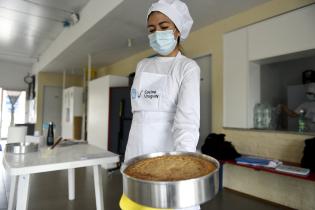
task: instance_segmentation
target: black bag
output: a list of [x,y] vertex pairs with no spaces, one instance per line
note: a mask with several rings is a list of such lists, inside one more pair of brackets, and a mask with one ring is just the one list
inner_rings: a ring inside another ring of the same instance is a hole
[[305,140],[305,145],[303,155],[301,162],[301,166],[304,168],[309,168],[313,173],[315,170],[315,136],[314,138],[308,139]]
[[218,134],[212,133],[207,136],[207,137],[204,144],[201,148],[202,153],[213,157],[219,160],[231,160],[241,156],[236,150],[232,144],[231,142],[225,141],[225,134]]

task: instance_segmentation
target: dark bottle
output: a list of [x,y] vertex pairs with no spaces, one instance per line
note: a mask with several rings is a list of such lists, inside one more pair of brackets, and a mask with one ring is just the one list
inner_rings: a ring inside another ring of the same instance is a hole
[[49,125],[47,135],[47,146],[50,146],[54,144],[54,135],[53,126],[54,128],[53,122],[49,122]]

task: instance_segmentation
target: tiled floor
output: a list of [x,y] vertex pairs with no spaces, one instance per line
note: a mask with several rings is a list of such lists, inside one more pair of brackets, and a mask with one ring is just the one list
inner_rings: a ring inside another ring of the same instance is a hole
[[[76,169],[76,199],[73,201],[67,201],[67,175],[66,171],[61,171],[31,175],[29,206],[29,210],[95,210],[95,199],[93,179],[93,173],[91,168],[85,169]],[[224,190],[211,201],[203,205],[202,206],[202,210],[254,210],[272,210],[287,209],[282,207],[281,207],[242,195],[229,190]],[[103,178],[104,200],[105,206],[105,210],[119,210],[118,202],[122,193],[122,187],[121,176],[118,170],[108,174],[104,169]],[[0,210],[5,210],[7,207],[7,202],[4,184],[8,185],[8,179],[5,178],[1,157],[2,153],[0,152],[0,204]]]

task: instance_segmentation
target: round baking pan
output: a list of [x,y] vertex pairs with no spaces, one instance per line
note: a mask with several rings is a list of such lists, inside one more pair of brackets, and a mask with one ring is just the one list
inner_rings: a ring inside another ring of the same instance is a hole
[[37,152],[38,150],[38,144],[32,143],[9,143],[7,144],[6,145],[6,152],[11,153],[19,154],[23,154],[33,152]]
[[[217,160],[209,156],[197,153],[187,152],[171,152],[169,153],[155,153],[139,156],[129,160],[122,165],[121,170],[123,177],[123,193],[133,201],[142,205],[154,208],[171,208],[169,209],[185,208],[202,204],[212,199],[219,191],[219,169],[220,165]],[[130,165],[144,159],[163,156],[172,156],[175,155],[189,155],[198,157],[207,160],[215,165],[216,169],[207,175],[200,177],[191,179],[175,181],[152,181],[144,180],[132,177],[124,173],[124,170]]]

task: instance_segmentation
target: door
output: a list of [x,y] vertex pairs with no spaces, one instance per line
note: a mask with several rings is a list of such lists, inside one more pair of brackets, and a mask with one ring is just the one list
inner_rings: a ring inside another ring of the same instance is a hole
[[61,134],[61,128],[62,98],[62,88],[60,87],[46,86],[44,88],[44,97],[43,105],[44,103],[43,110],[43,123],[49,123],[50,121],[54,122],[55,126],[55,137],[60,136]]
[[198,149],[200,149],[203,144],[205,139],[210,132],[212,127],[211,123],[212,115],[211,113],[212,109],[212,98],[211,77],[211,55],[207,55],[205,56],[199,57],[194,60],[198,63],[198,64],[200,68],[200,80],[201,78],[200,85],[200,133],[199,142],[197,148]]
[[110,89],[109,120],[108,129],[109,127],[108,138],[108,150],[117,154],[121,155],[123,157],[125,153],[127,143],[131,126],[132,118],[131,106],[130,95],[130,91],[129,87],[111,87]]

